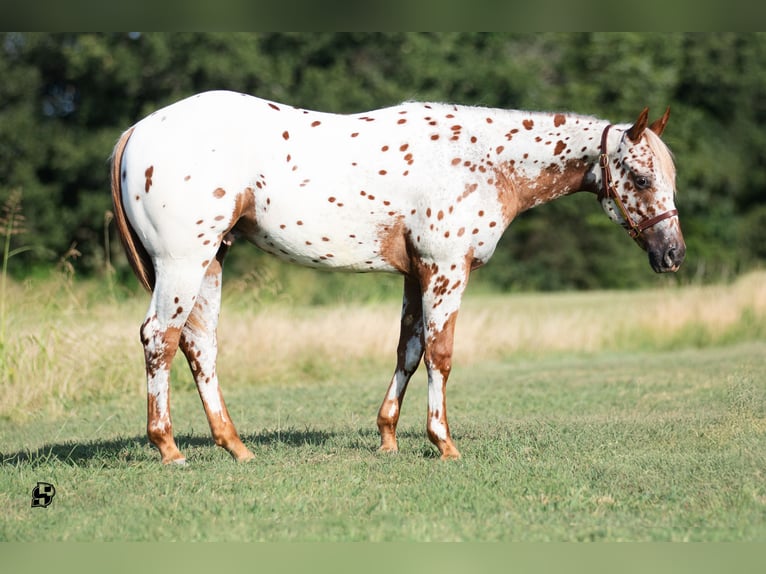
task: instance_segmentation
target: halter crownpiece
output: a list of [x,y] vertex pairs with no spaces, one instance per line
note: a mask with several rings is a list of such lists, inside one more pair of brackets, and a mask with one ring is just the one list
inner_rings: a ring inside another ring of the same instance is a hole
[[618,208],[626,224],[626,230],[631,237],[638,242],[643,231],[666,219],[678,215],[677,209],[673,209],[656,216],[637,223],[631,218],[619,194],[615,188],[609,165],[609,158],[607,152],[607,141],[608,131],[612,127],[609,123],[602,132],[599,161],[601,169],[601,174],[602,184],[598,194],[598,200],[609,199],[614,201]]

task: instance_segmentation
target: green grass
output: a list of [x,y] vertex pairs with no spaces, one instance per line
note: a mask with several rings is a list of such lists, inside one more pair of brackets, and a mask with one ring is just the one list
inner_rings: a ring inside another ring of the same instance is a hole
[[[424,381],[413,383],[400,425],[400,454],[379,455],[373,417],[383,388],[372,372],[308,385],[258,385],[228,392],[232,413],[257,460],[240,466],[211,444],[197,397],[190,390],[173,395],[178,443],[188,456],[187,468],[163,468],[143,435],[143,403],[118,401],[82,405],[66,417],[2,426],[3,463],[0,467],[0,540],[234,540],[579,541],[594,540],[733,541],[766,539],[766,435],[764,343],[751,343],[713,350],[555,357],[541,360],[492,362],[466,370],[456,369],[450,395],[453,432],[464,455],[459,463],[440,462],[424,435]],[[30,509],[31,490],[38,480],[55,483],[58,494],[48,509]]]
[[[398,302],[326,307],[267,306],[248,311],[229,299],[222,318],[220,375],[231,414],[256,460],[238,465],[212,443],[196,391],[180,356],[173,368],[173,415],[177,440],[189,463],[186,467],[164,467],[144,436],[145,404],[140,347],[136,338],[146,299],[127,295],[117,299],[72,283],[56,287],[56,298],[35,287],[10,286],[19,305],[9,306],[9,332],[19,334],[7,344],[0,423],[0,541],[261,541],[766,541],[766,386],[763,275],[730,286],[637,292],[470,297],[459,322],[455,364],[448,391],[452,433],[464,457],[458,462],[441,462],[425,436],[426,377],[418,372],[408,393],[399,427],[400,453],[379,454],[375,416],[393,366]],[[31,492],[38,481],[53,482],[58,492],[50,508],[31,508]],[[260,326],[269,337],[253,335]]]

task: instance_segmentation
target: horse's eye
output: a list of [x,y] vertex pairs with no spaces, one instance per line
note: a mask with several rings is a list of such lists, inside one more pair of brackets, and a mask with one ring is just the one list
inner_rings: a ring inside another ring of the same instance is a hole
[[634,183],[638,189],[648,189],[651,185],[651,181],[648,177],[640,175],[636,175],[634,178]]

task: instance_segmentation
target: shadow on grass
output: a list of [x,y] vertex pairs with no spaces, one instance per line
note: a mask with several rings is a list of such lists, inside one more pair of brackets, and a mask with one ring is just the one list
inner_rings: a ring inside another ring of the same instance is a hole
[[[145,435],[85,442],[67,441],[46,444],[34,449],[28,449],[8,453],[0,451],[0,465],[27,465],[36,466],[58,462],[78,466],[102,462],[116,461],[132,463],[137,462],[159,462],[159,453],[149,442]],[[308,446],[318,446],[341,441],[347,448],[370,452],[377,451],[377,434],[372,431],[355,434],[349,443],[347,433],[340,433],[308,429],[302,430],[289,429],[265,431],[254,434],[246,434],[242,436],[243,442],[257,452],[258,447],[273,447],[281,445],[297,448]],[[175,437],[179,449],[188,455],[188,451],[198,448],[202,450],[209,449],[202,457],[207,458],[207,452],[213,453],[219,450],[215,445],[211,437],[186,434],[180,434]],[[400,434],[400,438],[411,439],[417,435],[406,431]],[[424,456],[432,456],[433,452],[425,451]],[[341,434],[347,438],[338,439]]]

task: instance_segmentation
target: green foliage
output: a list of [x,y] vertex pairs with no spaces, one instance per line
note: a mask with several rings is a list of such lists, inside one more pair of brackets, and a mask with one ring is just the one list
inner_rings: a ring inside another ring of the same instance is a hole
[[[20,240],[32,249],[16,258],[8,271],[18,277],[55,262],[72,247],[82,254],[73,264],[79,273],[104,273],[113,262],[120,280],[130,277],[117,241],[103,241],[104,214],[110,210],[107,159],[120,132],[156,108],[205,89],[233,89],[309,108],[340,112],[360,111],[409,99],[437,100],[498,107],[577,111],[621,122],[631,121],[646,104],[656,116],[669,104],[674,112],[665,136],[678,161],[678,204],[688,245],[687,263],[677,277],[684,282],[725,278],[764,264],[763,216],[766,144],[766,34],[568,33],[525,34],[513,33],[148,33],[60,34],[2,33],[0,43],[0,203],[15,189],[22,190],[28,233]],[[650,272],[644,257],[617,227],[608,225],[595,203],[579,197],[561,200],[522,215],[510,229],[481,280],[500,289],[543,289],[621,287],[667,282]],[[233,269],[248,269],[262,264],[263,257],[250,250]]]

